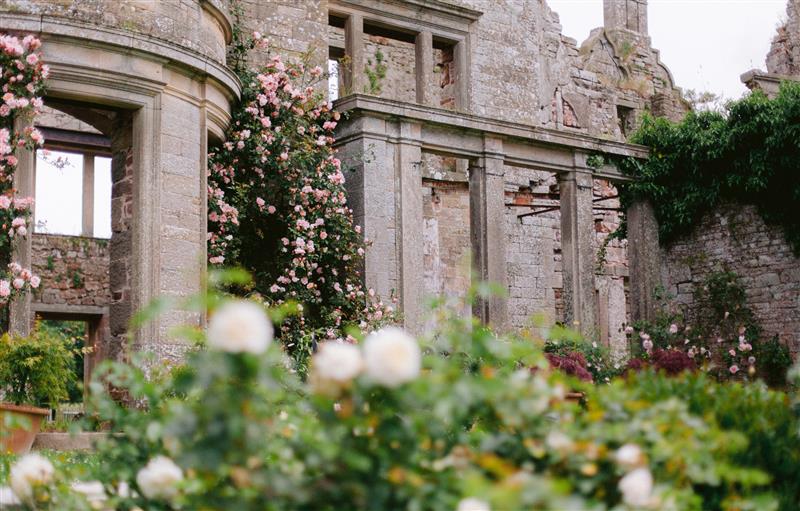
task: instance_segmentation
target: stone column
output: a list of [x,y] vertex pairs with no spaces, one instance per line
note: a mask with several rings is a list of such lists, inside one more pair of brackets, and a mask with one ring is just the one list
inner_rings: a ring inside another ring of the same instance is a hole
[[394,144],[387,143],[386,121],[379,117],[350,117],[346,123],[341,123],[337,133],[339,155],[343,168],[353,170],[345,173],[348,204],[352,209],[355,223],[361,226],[364,237],[372,243],[366,250],[364,265],[364,281],[367,287],[373,289],[385,301],[400,292],[399,286],[396,235],[397,222],[395,209],[397,180],[395,168]]
[[[35,151],[29,151],[20,147],[16,152],[18,163],[14,178],[14,185],[17,197],[33,197],[35,193],[35,170],[36,156]],[[30,334],[31,328],[31,293],[26,294],[12,301],[10,305],[9,316],[9,329],[11,333],[26,336]],[[32,268],[32,237],[34,229],[32,220],[28,230],[28,235],[21,239],[15,239],[12,260],[18,263],[24,268]],[[31,120],[18,118],[15,122],[14,128],[17,133],[21,133],[27,127],[31,126]]]
[[457,42],[454,48],[455,82],[455,103],[456,109],[463,112],[467,112],[470,108],[469,101],[469,67],[468,44],[467,39]]
[[630,297],[631,317],[632,321],[645,320],[650,321],[654,320],[657,308],[655,297],[655,291],[660,283],[659,244],[658,223],[651,203],[644,201],[638,201],[630,206],[626,212],[628,236],[628,254],[630,269]]
[[340,97],[355,93],[359,94],[364,92],[364,78],[365,61],[364,52],[363,19],[361,15],[357,14],[350,14],[345,23],[345,53],[348,61],[346,65],[342,67],[344,90]]
[[434,61],[433,60],[433,52],[432,35],[430,31],[423,31],[416,36],[415,43],[415,62],[416,84],[416,102],[422,105],[434,106],[432,90]]
[[83,160],[82,191],[82,235],[88,237],[93,237],[94,219],[94,154],[90,153],[85,153]]
[[507,327],[507,283],[505,217],[505,203],[503,143],[501,139],[485,138],[483,157],[470,170],[470,223],[474,272],[480,281],[496,285],[503,294],[500,296],[494,295],[487,300],[482,300],[475,305],[473,314],[500,332]]
[[396,166],[399,176],[399,191],[397,204],[399,268],[400,280],[400,295],[405,329],[414,334],[421,334],[424,313],[423,300],[424,283],[422,270],[423,258],[423,216],[421,131],[421,125],[414,123],[401,121],[399,125],[399,134],[396,155]]
[[597,332],[597,313],[596,309],[594,273],[595,254],[592,248],[592,239],[594,235],[592,179],[591,171],[585,165],[585,155],[576,153],[576,164],[574,169],[559,175],[561,223],[561,241],[563,268],[563,287],[565,323],[579,329],[584,336],[591,337]]

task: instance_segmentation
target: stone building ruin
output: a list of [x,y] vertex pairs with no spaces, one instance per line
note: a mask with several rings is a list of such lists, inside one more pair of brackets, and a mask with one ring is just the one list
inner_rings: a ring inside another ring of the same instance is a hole
[[[206,153],[222,139],[241,85],[226,64],[226,49],[238,17],[245,33],[258,30],[268,38],[274,51],[295,59],[303,55],[333,71],[329,88],[338,110],[349,113],[336,132],[339,154],[353,171],[348,177],[349,202],[372,245],[367,254],[364,278],[381,296],[397,296],[408,330],[424,330],[426,295],[463,296],[474,271],[478,278],[501,284],[509,293],[476,305],[475,314],[502,330],[528,328],[533,313],[572,325],[621,354],[627,349],[623,325],[653,313],[653,291],[660,283],[684,296],[703,272],[675,262],[699,244],[720,245],[703,237],[660,250],[652,210],[644,203],[622,213],[614,184],[627,179],[612,165],[593,166],[592,156],[601,153],[646,158],[647,149],[624,142],[645,111],[677,120],[689,109],[648,36],[647,0],[604,0],[603,22],[582,44],[562,34],[557,14],[540,0],[29,0],[0,0],[0,31],[37,33],[51,71],[42,126],[50,148],[82,155],[83,215],[80,237],[36,232],[19,251],[43,277],[43,292],[12,307],[13,328],[26,332],[35,316],[88,320],[97,357],[121,358],[125,333],[131,314],[157,296],[188,296],[201,289],[206,247]],[[136,332],[135,347],[168,358],[179,357],[184,347],[168,333],[174,325],[204,321],[195,313],[173,311]],[[770,327],[796,350],[800,345],[797,296],[800,285],[800,264],[788,251],[777,274],[795,311]],[[771,53],[768,70],[777,75],[797,75],[794,43],[800,28],[793,1],[788,22]],[[89,217],[98,206],[93,194],[98,165],[110,168],[110,237],[98,240]],[[29,154],[21,161],[18,189],[35,194],[37,155]],[[605,242],[627,213],[630,240]],[[369,88],[379,54],[386,76]],[[781,234],[761,230],[762,244],[769,248]],[[746,79],[770,83],[776,76],[756,73]],[[77,273],[83,277],[83,287],[72,286]],[[255,52],[254,64],[267,56]]]

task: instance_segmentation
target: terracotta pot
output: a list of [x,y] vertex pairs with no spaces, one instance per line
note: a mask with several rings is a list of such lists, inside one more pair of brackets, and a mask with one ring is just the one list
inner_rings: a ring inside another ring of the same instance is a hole
[[[15,405],[7,403],[0,403],[0,452],[10,452],[16,454],[24,454],[30,451],[32,445],[39,431],[42,420],[50,415],[50,410],[36,407],[20,405]],[[6,416],[11,416],[24,421],[30,427],[13,427],[9,429],[5,425]]]

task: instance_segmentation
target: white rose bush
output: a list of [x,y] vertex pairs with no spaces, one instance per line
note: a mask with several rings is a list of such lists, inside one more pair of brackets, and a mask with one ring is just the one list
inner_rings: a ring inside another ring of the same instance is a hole
[[[397,327],[383,327],[359,339],[321,342],[312,356],[305,380],[295,369],[290,356],[272,336],[283,315],[254,301],[212,298],[203,303],[211,309],[203,347],[189,352],[186,365],[157,382],[136,365],[109,363],[100,368],[93,384],[93,413],[115,433],[98,445],[98,469],[82,482],[71,481],[43,464],[21,460],[12,485],[25,509],[88,509],[385,510],[654,509],[775,509],[766,474],[734,463],[733,455],[747,447],[742,435],[721,429],[712,419],[695,417],[677,397],[644,403],[623,379],[597,388],[553,371],[533,339],[499,336],[470,319],[440,314],[440,328],[418,339]],[[587,392],[583,404],[568,398],[568,390]],[[32,503],[31,495],[47,496]]]

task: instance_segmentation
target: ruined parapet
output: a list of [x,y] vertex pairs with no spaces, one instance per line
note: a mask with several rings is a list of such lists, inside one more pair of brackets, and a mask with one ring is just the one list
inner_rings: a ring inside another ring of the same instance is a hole
[[772,74],[794,76],[800,75],[800,0],[789,0],[787,7],[787,20],[778,28],[777,33],[772,42],[771,48],[766,58],[767,71]]

